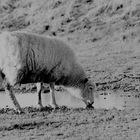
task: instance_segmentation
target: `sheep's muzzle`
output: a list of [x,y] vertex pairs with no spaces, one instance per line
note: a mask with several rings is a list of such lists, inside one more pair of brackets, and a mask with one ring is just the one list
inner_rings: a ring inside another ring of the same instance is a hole
[[86,106],[86,108],[94,108],[93,105],[94,102],[88,102]]

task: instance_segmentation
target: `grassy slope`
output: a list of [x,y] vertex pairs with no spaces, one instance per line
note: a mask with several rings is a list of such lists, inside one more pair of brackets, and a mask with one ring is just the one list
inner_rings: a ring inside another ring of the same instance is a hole
[[140,30],[139,28],[140,24],[139,20],[140,10],[140,2],[137,0],[85,0],[46,0],[39,1],[37,0],[6,0],[4,1],[0,0],[0,27],[1,31],[6,30],[25,30],[30,32],[34,32],[53,36],[53,35],[61,37],[69,41],[69,42],[77,54],[81,62],[87,73],[92,80],[96,82],[106,81],[110,81],[114,79],[122,77],[125,74],[131,74],[137,76],[140,70],[139,63],[140,56],[139,54],[140,48],[139,44],[140,38]]
[[[87,73],[90,77],[92,81],[96,82],[111,81],[123,77],[123,74],[138,77],[140,68],[140,54],[139,44],[140,40],[140,28],[139,30],[140,22],[139,23],[140,15],[140,0],[40,0],[0,0],[0,30],[24,30],[49,35],[55,35],[63,38],[69,42],[77,54],[79,59]],[[13,112],[15,111],[0,112],[0,139],[43,139],[68,139],[101,139],[105,140],[112,139],[119,140],[139,139],[140,133],[139,127],[140,117],[139,110],[134,109],[121,111],[116,109],[108,110],[100,109],[102,110],[83,110],[79,109],[75,110],[62,110],[54,112],[46,111],[39,111],[28,108],[25,114],[18,115]],[[109,88],[122,88],[126,90],[130,90],[135,89],[137,85],[139,88],[139,79],[126,77],[119,82],[110,83]],[[103,86],[100,88],[107,88]]]

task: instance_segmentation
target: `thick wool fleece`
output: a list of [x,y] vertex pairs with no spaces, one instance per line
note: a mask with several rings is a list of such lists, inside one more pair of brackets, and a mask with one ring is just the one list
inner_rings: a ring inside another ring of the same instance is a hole
[[12,85],[14,85],[18,83],[32,83],[41,82],[48,83],[53,82],[58,85],[73,86],[79,86],[86,77],[82,67],[78,64],[75,56],[73,52],[68,45],[61,40],[60,39],[43,36],[39,35],[26,33],[22,32],[5,32],[0,35],[0,68],[6,77],[7,81]]

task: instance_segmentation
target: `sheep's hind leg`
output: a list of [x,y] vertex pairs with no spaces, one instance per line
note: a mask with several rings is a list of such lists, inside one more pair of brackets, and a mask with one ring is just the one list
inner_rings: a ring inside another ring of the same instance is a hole
[[38,104],[39,108],[42,108],[43,107],[41,97],[42,85],[42,83],[37,83],[36,86],[37,86],[37,90],[38,100]]
[[54,87],[54,83],[51,83],[50,86],[50,106],[55,109],[56,108],[58,108],[58,105],[56,103],[54,91],[55,91]]
[[6,83],[5,87],[5,91],[7,95],[9,95],[12,101],[16,108],[18,112],[19,113],[23,113],[23,111],[20,106],[14,94],[13,95],[12,86],[11,88],[10,84]]

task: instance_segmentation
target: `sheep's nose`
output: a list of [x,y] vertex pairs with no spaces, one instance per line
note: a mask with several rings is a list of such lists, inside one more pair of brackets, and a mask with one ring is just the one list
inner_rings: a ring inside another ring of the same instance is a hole
[[93,105],[94,102],[91,102],[88,104]]
[[95,101],[87,100],[87,104],[88,104],[92,105],[94,102]]

